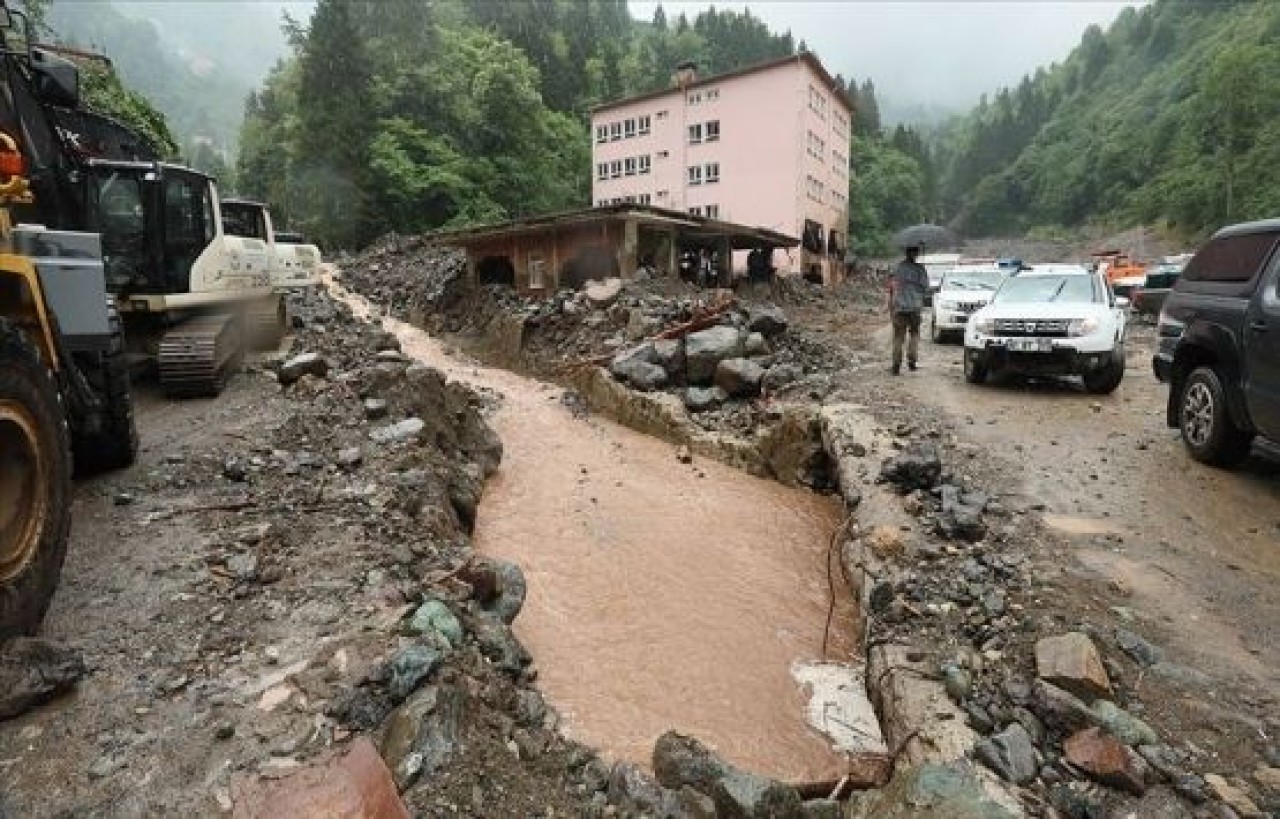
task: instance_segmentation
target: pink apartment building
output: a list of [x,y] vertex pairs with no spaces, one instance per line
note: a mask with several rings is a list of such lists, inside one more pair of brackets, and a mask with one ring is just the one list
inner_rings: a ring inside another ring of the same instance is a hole
[[[850,129],[853,110],[847,97],[813,54],[804,53],[713,77],[698,78],[691,63],[680,66],[671,88],[601,105],[593,110],[593,200],[596,206],[633,202],[781,232],[802,239],[799,249],[774,252],[773,263],[781,274],[804,274],[831,283],[840,280],[847,243]],[[745,254],[735,254],[734,268],[740,272],[745,267]]]

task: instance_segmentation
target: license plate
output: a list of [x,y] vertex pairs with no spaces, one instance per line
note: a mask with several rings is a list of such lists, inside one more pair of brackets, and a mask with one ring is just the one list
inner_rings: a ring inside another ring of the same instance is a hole
[[1042,338],[1012,338],[1007,341],[1007,346],[1010,351],[1017,352],[1051,352],[1053,348],[1051,340]]

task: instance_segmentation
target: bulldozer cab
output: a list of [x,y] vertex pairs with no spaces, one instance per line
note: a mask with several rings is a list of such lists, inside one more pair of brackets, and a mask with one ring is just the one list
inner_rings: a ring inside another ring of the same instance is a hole
[[86,176],[88,209],[86,229],[101,233],[108,290],[123,297],[133,293],[166,294],[190,292],[192,266],[220,231],[212,179],[196,171],[161,163],[135,163],[91,161]]

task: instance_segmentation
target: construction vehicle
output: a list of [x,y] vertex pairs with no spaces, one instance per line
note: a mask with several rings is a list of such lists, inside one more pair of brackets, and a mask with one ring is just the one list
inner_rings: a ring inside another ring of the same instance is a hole
[[1102,273],[1116,295],[1128,297],[1135,286],[1140,286],[1145,277],[1146,266],[1136,261],[1129,255],[1119,250],[1104,250],[1090,254],[1095,258],[1098,271]]
[[284,290],[314,286],[319,283],[322,257],[319,248],[313,244],[292,240],[298,235],[276,230],[270,211],[264,203],[242,198],[226,198],[221,201],[221,214],[225,233],[229,236],[251,239],[261,243],[273,287]]
[[149,143],[118,123],[79,108],[75,93],[77,73],[75,64],[40,46],[4,50],[5,71],[23,134],[22,151],[30,168],[35,201],[26,218],[51,228],[100,234],[107,290],[116,297],[132,363],[154,363],[162,387],[170,396],[217,395],[239,364],[249,343],[269,348],[278,343],[288,324],[282,291],[272,286],[267,256],[249,240],[224,234],[218,191],[213,178],[192,169],[161,161]]
[[[38,52],[31,55],[31,83],[15,93],[15,77],[7,71],[0,89],[0,641],[36,630],[46,611],[60,575],[70,529],[72,472],[125,466],[135,459],[138,443],[131,400],[122,324],[107,290],[99,235],[15,225],[13,213],[36,206],[25,150],[27,105],[34,101],[69,103],[79,96],[76,75],[62,64],[44,63]],[[8,33],[15,19],[25,24],[25,18],[0,4],[0,29],[5,30],[4,57],[8,69],[10,53]]]

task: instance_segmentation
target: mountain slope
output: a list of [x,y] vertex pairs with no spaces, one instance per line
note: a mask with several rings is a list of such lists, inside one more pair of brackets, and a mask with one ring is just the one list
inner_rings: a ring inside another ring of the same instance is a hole
[[1184,235],[1200,235],[1226,222],[1280,213],[1280,38],[1280,4],[1265,2],[1190,2],[1186,0],[1159,0],[1141,9],[1126,9],[1106,33],[1092,27],[1066,61],[1025,79],[1017,89],[1003,91],[952,126],[942,141],[942,206],[964,232],[976,235],[1017,232],[1044,226],[1078,226],[1088,223],[1165,222]]

